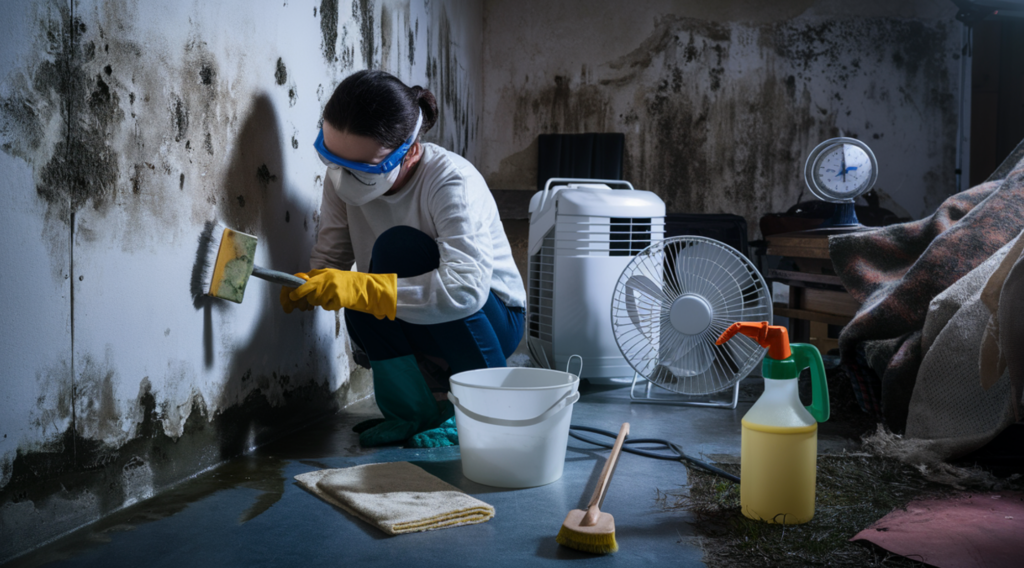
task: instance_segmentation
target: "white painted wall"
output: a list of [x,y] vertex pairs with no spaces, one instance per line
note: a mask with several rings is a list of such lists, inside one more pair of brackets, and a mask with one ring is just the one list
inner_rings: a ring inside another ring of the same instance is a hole
[[805,190],[801,169],[808,153],[818,142],[841,133],[866,140],[880,159],[878,187],[885,206],[915,217],[926,215],[955,190],[955,152],[961,25],[953,19],[957,8],[946,0],[844,2],[836,0],[791,0],[782,2],[649,0],[625,3],[614,0],[488,0],[485,4],[483,155],[478,165],[493,189],[536,189],[536,136],[543,133],[624,132],[626,136],[625,177],[641,188],[653,190],[664,198],[671,212],[744,214],[754,238],[761,215],[788,209]]
[[[334,313],[284,314],[278,304],[278,289],[253,278],[242,305],[205,301],[194,307],[189,286],[202,224],[210,218],[260,237],[257,264],[291,272],[305,270],[317,226],[323,167],[312,149],[321,110],[334,88],[349,73],[367,67],[382,68],[436,93],[441,109],[440,123],[426,138],[476,159],[478,149],[482,6],[453,0],[355,1],[240,0],[177,2],[122,0],[47,0],[5,2],[0,25],[0,119],[3,150],[0,154],[0,261],[0,298],[4,298],[0,331],[0,494],[10,480],[17,455],[48,451],[75,453],[61,445],[73,424],[78,436],[113,450],[137,437],[145,409],[140,400],[151,392],[164,435],[177,439],[195,408],[206,422],[256,393],[273,406],[285,405],[285,394],[313,386],[340,397],[353,370],[343,322]],[[38,188],[75,184],[67,178],[50,184],[52,170],[84,175],[90,198],[76,203],[65,190],[48,205]],[[82,140],[91,162],[111,164],[105,173],[86,168],[64,170],[61,141]],[[30,541],[33,524],[13,520],[29,510],[0,502],[0,531]],[[179,478],[222,458],[215,447],[174,469]],[[158,476],[125,496],[127,503],[174,479]],[[323,10],[337,4],[334,46],[323,28]],[[100,512],[94,502],[61,527],[87,521]],[[66,62],[73,86],[46,78]],[[71,27],[76,31],[75,58],[61,59]],[[283,85],[275,75],[279,58],[288,72]],[[0,543],[0,561],[18,545]],[[65,119],[71,109],[71,136]]]

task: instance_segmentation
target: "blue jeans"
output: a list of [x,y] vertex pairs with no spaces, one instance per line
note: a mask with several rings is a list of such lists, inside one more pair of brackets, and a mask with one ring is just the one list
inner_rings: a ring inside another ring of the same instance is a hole
[[[514,351],[521,340],[524,328],[524,309],[508,307],[490,291],[487,301],[481,310],[465,318],[440,324],[418,325],[400,320],[378,320],[373,315],[345,309],[346,324],[351,337],[367,354],[371,361],[380,361],[420,353],[444,359],[454,373],[471,370],[506,366],[506,360]],[[436,242],[422,231],[406,226],[396,226],[382,233],[375,242],[372,251],[369,272],[382,274],[395,273],[400,278],[413,277],[439,268],[440,256]]]

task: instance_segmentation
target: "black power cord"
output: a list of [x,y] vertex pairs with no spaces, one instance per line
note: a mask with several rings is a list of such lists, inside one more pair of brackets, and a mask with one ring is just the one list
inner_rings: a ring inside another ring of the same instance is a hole
[[[687,455],[682,450],[678,445],[663,439],[649,438],[627,438],[623,444],[622,451],[649,458],[673,461],[685,462],[736,483],[740,483],[740,478],[721,469]],[[613,443],[593,439],[576,432],[580,431],[603,435],[614,440],[617,436],[617,433],[592,427],[571,425],[569,435],[576,439],[586,443],[609,449],[613,447]],[[654,447],[642,448],[630,447],[643,444],[656,446]],[[651,450],[667,449],[674,453],[668,454]]]

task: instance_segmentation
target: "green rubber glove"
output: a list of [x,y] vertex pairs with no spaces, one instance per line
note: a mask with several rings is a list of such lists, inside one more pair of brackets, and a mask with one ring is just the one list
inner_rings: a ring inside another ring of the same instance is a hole
[[383,421],[360,432],[360,445],[367,447],[404,442],[417,433],[436,428],[452,416],[451,404],[446,401],[440,403],[435,400],[421,374],[414,355],[410,355],[381,361],[371,361],[376,402],[384,417]]

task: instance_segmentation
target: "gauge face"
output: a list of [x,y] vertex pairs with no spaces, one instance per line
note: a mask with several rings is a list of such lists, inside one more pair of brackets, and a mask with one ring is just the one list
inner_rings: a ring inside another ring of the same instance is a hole
[[871,150],[861,141],[849,138],[837,138],[822,143],[812,151],[805,166],[805,180],[814,195],[820,199],[831,202],[852,202],[860,195],[870,190],[877,178],[877,163]]

